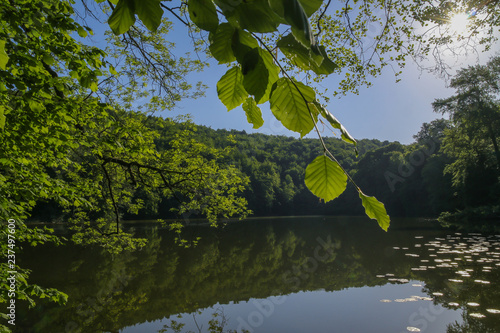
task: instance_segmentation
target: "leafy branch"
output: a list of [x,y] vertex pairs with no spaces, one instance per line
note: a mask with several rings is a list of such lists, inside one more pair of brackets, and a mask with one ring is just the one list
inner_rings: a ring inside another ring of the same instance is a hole
[[[358,191],[367,215],[377,220],[383,229],[387,230],[389,218],[382,203],[371,197],[366,196],[342,167],[326,146],[317,125],[318,117],[322,116],[335,128],[340,129],[343,140],[355,145],[357,143],[338,120],[317,101],[315,91],[310,87],[293,79],[287,72],[274,53],[256,33],[275,33],[280,24],[287,24],[292,32],[277,41],[276,46],[297,69],[306,72],[311,71],[318,75],[330,75],[339,66],[331,61],[324,46],[317,44],[316,37],[321,31],[320,22],[330,4],[329,0],[318,18],[318,33],[314,36],[308,19],[323,5],[323,0],[277,0],[234,3],[220,0],[189,0],[187,4],[190,19],[197,27],[210,33],[209,53],[221,64],[237,63],[224,74],[217,84],[217,92],[221,101],[229,110],[242,105],[248,120],[256,128],[263,125],[262,113],[258,105],[269,101],[272,113],[287,129],[297,132],[303,137],[314,128],[320,139],[324,154],[312,162],[306,170],[305,181],[311,192],[325,201],[333,200],[345,190],[347,178]],[[149,0],[142,5],[127,7],[129,3],[124,0],[120,0],[110,17],[109,23],[115,34],[127,33],[134,23],[136,14],[151,31],[155,30],[162,19],[146,13],[154,8],[161,10],[160,3]],[[219,15],[226,18],[227,22],[219,22]]]

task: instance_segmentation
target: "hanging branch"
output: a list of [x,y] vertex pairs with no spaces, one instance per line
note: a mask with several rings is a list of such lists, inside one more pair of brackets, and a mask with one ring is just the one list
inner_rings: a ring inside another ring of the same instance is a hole
[[309,114],[314,125],[315,130],[320,140],[320,142],[324,151],[324,154],[329,156],[342,170],[349,180],[356,188],[358,192],[362,192],[353,179],[341,165],[331,152],[328,149],[322,137],[309,105],[313,101],[308,101],[302,93],[301,91],[294,81],[285,70],[277,58],[265,43],[256,35],[252,32],[252,36],[258,40],[264,47],[273,58],[273,59],[280,68],[284,76],[288,78],[301,97],[305,103]]

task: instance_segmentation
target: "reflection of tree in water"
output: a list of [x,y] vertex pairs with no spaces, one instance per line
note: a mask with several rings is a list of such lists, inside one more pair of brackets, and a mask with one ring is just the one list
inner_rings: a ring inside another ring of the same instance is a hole
[[[231,329],[227,330],[226,327],[228,325],[229,321],[228,317],[226,316],[222,307],[219,307],[216,311],[212,313],[212,319],[208,321],[207,325],[204,325],[204,323],[199,323],[196,316],[202,313],[198,311],[192,314],[192,319],[196,327],[196,332],[190,331],[183,331],[185,324],[173,319],[167,324],[163,325],[163,328],[158,331],[158,333],[165,333],[169,332],[178,333],[201,333],[205,332],[210,333],[250,333],[248,330],[244,329],[241,331],[233,330]],[[182,320],[182,316],[178,315],[177,318]],[[205,331],[203,327],[207,327]]]
[[[66,306],[58,306],[42,301],[36,308],[28,310],[22,309],[21,317],[25,316],[29,319],[21,320],[15,332],[86,332],[115,331],[119,328],[122,314],[137,311],[141,303],[147,302],[147,293],[141,288],[153,282],[149,275],[152,265],[157,262],[161,239],[156,230],[152,229],[147,232],[148,244],[139,252],[124,252],[118,255],[113,255],[99,247],[82,247],[71,245],[67,246],[63,249],[50,246],[38,248],[32,253],[28,253],[28,257],[36,258],[30,266],[36,264],[41,267],[34,270],[33,279],[47,279],[46,284],[54,284],[54,277],[58,277],[55,283],[71,295]],[[136,292],[132,293],[127,292],[131,283],[135,283],[136,274],[130,268],[132,267],[143,272],[142,282]],[[40,255],[35,257],[35,253],[41,251]],[[43,275],[39,273],[46,271]],[[54,258],[58,259],[55,263]]]
[[[319,246],[316,239],[320,235],[311,228],[289,229],[285,224],[277,225],[265,223],[257,227],[229,227],[219,230],[209,230],[204,227],[198,227],[194,237],[202,235],[202,239],[195,248],[182,248],[175,245],[170,234],[153,232],[148,235],[148,245],[139,252],[125,252],[118,255],[111,255],[95,248],[85,248],[83,253],[81,247],[67,246],[63,252],[67,255],[51,265],[65,278],[58,281],[59,287],[71,296],[66,307],[44,305],[23,315],[29,317],[24,322],[36,332],[63,331],[69,321],[75,332],[80,327],[95,331],[111,331],[140,322],[156,320],[178,313],[192,312],[199,308],[232,301],[246,301],[253,297],[266,298],[279,292],[285,294],[299,290],[315,290],[328,285],[327,281],[343,280],[336,270],[348,275],[349,269],[319,267],[313,274],[300,280],[300,285],[283,285],[283,273],[289,271],[295,275],[314,253],[314,249]],[[57,250],[45,248],[51,253],[38,253],[41,267],[49,260],[57,255]],[[324,266],[335,261],[338,253],[334,252],[324,259]],[[47,272],[46,285],[53,284],[51,272]],[[336,289],[337,282],[331,283],[330,289]],[[340,242],[336,241],[338,247],[335,251],[340,250]],[[332,279],[332,271],[337,278]],[[27,256],[34,258],[34,253]]]
[[[434,300],[434,304],[438,304],[451,310],[462,310],[465,319],[463,324],[456,323],[450,326],[450,331],[463,329],[463,332],[500,332],[500,316],[497,312],[500,305],[500,296],[498,268],[500,260],[500,236],[462,233],[454,233],[439,237],[422,239],[417,246],[412,247],[402,252],[411,258],[412,268],[408,278],[418,280],[425,281],[423,292],[427,293]],[[490,331],[481,329],[486,326]]]
[[[116,331],[142,322],[159,320],[180,313],[192,313],[201,308],[206,308],[218,303],[222,304],[293,293],[299,291],[325,290],[332,291],[355,287],[382,285],[388,283],[386,279],[376,278],[378,274],[395,273],[398,277],[425,281],[429,293],[446,290],[448,281],[455,271],[412,271],[413,264],[405,255],[391,249],[399,242],[411,243],[419,230],[394,230],[387,234],[351,219],[348,229],[341,219],[326,222],[318,219],[298,223],[288,220],[275,220],[234,224],[215,230],[200,226],[192,227],[193,237],[203,237],[196,247],[182,248],[174,244],[173,235],[163,230],[150,233],[148,246],[139,252],[128,252],[113,256],[96,249],[69,246],[53,252],[39,248],[40,253],[28,254],[33,261],[28,267],[35,268],[35,261],[41,266],[51,267],[46,277],[39,276],[44,285],[54,285],[54,276],[61,276],[56,287],[69,294],[69,301],[66,307],[44,305],[20,317],[30,332],[63,332],[71,320],[78,327],[84,327],[83,332]],[[332,253],[325,251],[317,239],[331,240]],[[466,299],[466,290],[451,288],[450,300],[460,293]],[[481,292],[491,288],[475,289],[482,286],[473,286],[469,292]],[[446,307],[447,297],[434,299]],[[319,247],[322,260],[315,259],[315,250]],[[491,295],[498,295],[498,291],[490,290]],[[38,267],[34,272],[43,271]]]
[[457,322],[448,325],[446,333],[498,333],[500,328],[491,328],[496,326],[485,325],[484,319],[478,319],[471,317],[465,312],[462,315],[463,323],[461,324]]

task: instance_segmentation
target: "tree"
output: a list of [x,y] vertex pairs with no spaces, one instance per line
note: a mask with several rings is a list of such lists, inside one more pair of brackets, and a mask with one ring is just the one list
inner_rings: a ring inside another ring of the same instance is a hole
[[426,200],[431,212],[435,215],[439,215],[441,212],[454,210],[457,206],[456,199],[452,185],[451,175],[444,172],[446,166],[454,162],[454,158],[445,153],[441,148],[445,135],[445,131],[450,129],[452,126],[449,120],[441,118],[422,125],[421,129],[414,137],[418,145],[423,147],[424,154],[428,156],[425,161],[421,170],[421,177],[427,193]]
[[[340,130],[342,138],[351,143],[357,143],[334,116],[319,101],[328,97],[302,82],[319,81],[331,73],[346,73],[340,84],[340,92],[355,91],[360,84],[370,84],[367,75],[378,75],[384,67],[393,63],[403,67],[408,58],[424,58],[434,54],[439,71],[446,72],[447,64],[443,62],[444,49],[458,52],[482,44],[489,46],[496,40],[495,33],[498,1],[477,2],[473,1],[446,2],[418,1],[361,1],[331,8],[331,1],[279,0],[246,2],[235,0],[191,0],[168,7],[166,3],[151,0],[143,3],[121,0],[111,4],[112,11],[108,22],[115,35],[127,34],[138,19],[153,32],[160,26],[164,10],[175,16],[190,29],[201,33],[199,41],[207,41],[206,52],[220,63],[231,67],[217,83],[217,92],[222,103],[230,110],[242,105],[248,120],[256,128],[262,126],[263,120],[259,105],[268,102],[275,117],[287,128],[303,136],[315,129],[321,137],[316,125],[322,116],[331,126]],[[323,143],[324,158],[320,156],[306,173],[306,184],[313,193],[326,201],[332,200],[342,193],[348,180],[353,183],[371,217],[375,217],[384,229],[389,222],[384,206],[373,198],[368,199]],[[467,12],[466,29],[457,32],[455,22]],[[370,36],[372,27],[377,31]]]
[[[26,244],[34,245],[49,241],[60,242],[59,238],[50,234],[50,230],[30,229],[24,223],[34,206],[49,200],[64,208],[73,229],[72,240],[78,243],[99,243],[112,252],[144,246],[145,241],[121,230],[120,217],[124,212],[136,212],[147,204],[157,202],[162,198],[176,198],[179,203],[177,209],[180,215],[192,210],[205,216],[215,225],[220,219],[236,215],[244,216],[248,213],[245,200],[239,195],[248,180],[234,167],[222,165],[218,162],[228,151],[213,149],[192,139],[193,126],[186,122],[183,129],[169,141],[170,149],[160,151],[155,144],[159,132],[146,127],[147,118],[144,114],[126,109],[107,94],[105,82],[120,75],[105,58],[105,52],[98,48],[86,46],[74,37],[83,38],[92,30],[77,23],[72,17],[74,13],[71,3],[57,0],[28,1],[28,0],[0,2],[0,144],[0,218],[14,227],[7,229],[7,224],[2,223],[1,238],[1,249],[5,256],[13,253]],[[0,264],[2,281],[16,277],[10,287],[3,283],[0,296],[1,302],[24,298],[34,305],[34,297],[47,297],[63,303],[67,297],[62,293],[28,283],[28,272],[11,261],[3,260]],[[115,95],[125,100],[137,93],[133,88]],[[138,65],[133,61],[129,66]],[[173,97],[167,93],[166,99]]]
[[451,87],[456,88],[456,94],[448,98],[436,100],[433,104],[435,112],[449,115],[451,128],[444,130],[443,151],[456,159],[444,170],[453,176],[453,185],[459,189],[464,207],[493,204],[498,202],[498,185],[500,181],[500,154],[498,144],[498,138],[500,134],[500,103],[499,99],[500,87],[500,58],[496,57],[491,59],[486,65],[476,65],[460,70],[451,82]]
[[[322,116],[333,127],[339,129],[344,140],[356,145],[355,140],[331,113],[319,102],[315,90],[294,78],[284,68],[289,65],[305,72],[310,71],[318,75],[327,75],[333,73],[338,67],[329,57],[324,46],[319,44],[308,19],[321,8],[323,1],[257,1],[249,3],[238,1],[223,1],[193,0],[180,4],[181,12],[186,8],[190,19],[197,28],[208,33],[208,52],[221,64],[228,64],[230,68],[217,83],[217,92],[222,103],[230,110],[242,105],[249,121],[257,128],[263,125],[262,114],[258,105],[268,102],[273,115],[287,128],[299,133],[302,137],[314,129],[320,134],[316,126],[318,117]],[[306,171],[306,184],[313,193],[326,201],[333,200],[345,190],[348,178],[355,186],[370,218],[376,218],[383,229],[387,229],[390,220],[383,205],[374,198],[366,196],[341,166],[322,141],[324,155],[317,157]],[[154,31],[159,27],[164,8],[173,14],[173,9],[160,2],[151,0],[144,2],[119,1],[111,5],[112,11],[108,21],[110,27],[116,35],[128,34],[136,22],[136,15],[149,30]],[[279,50],[288,59],[286,64],[282,64],[274,50]],[[276,34],[281,23],[285,25],[290,33]],[[174,14],[184,23],[192,28],[188,22]]]

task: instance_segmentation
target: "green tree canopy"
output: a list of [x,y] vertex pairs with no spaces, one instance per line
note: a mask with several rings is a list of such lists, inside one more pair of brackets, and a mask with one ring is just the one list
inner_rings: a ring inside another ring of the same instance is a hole
[[[96,47],[87,46],[79,40],[91,33],[91,29],[74,21],[74,11],[71,2],[55,0],[39,1],[0,1],[0,91],[0,216],[3,221],[14,221],[16,245],[20,248],[24,240],[34,245],[40,242],[58,240],[43,230],[26,228],[24,221],[38,203],[53,202],[64,208],[73,228],[72,239],[79,243],[98,243],[110,250],[133,249],[144,245],[144,241],[122,231],[120,225],[120,216],[126,212],[136,212],[147,205],[153,205],[163,198],[176,198],[178,214],[195,210],[216,224],[221,217],[244,216],[248,213],[245,200],[239,195],[248,181],[236,168],[218,163],[228,151],[213,149],[195,141],[192,136],[193,128],[189,123],[184,124],[185,129],[173,135],[166,150],[157,149],[158,132],[146,126],[147,118],[145,114],[131,110],[126,102],[138,93],[138,89],[133,83],[126,87],[116,84],[118,91],[110,94],[108,82],[120,76],[108,60],[106,52]],[[16,271],[16,299],[27,299],[33,302],[32,297],[49,297],[62,302],[66,296],[51,289],[42,289],[27,282],[28,272],[13,263],[10,267],[6,259],[0,263],[2,281],[6,281],[10,271]],[[9,235],[5,224],[1,223],[2,253],[8,254]],[[153,74],[140,72],[140,67],[130,54],[126,58],[127,66],[138,68],[137,77]],[[161,103],[157,98],[156,103],[165,105],[179,98],[168,93]],[[168,50],[160,47],[157,51],[161,62],[168,57]],[[8,301],[8,288],[1,288],[1,302]],[[133,82],[133,77],[128,75],[128,83]],[[151,36],[149,41],[158,42]]]
[[444,130],[443,151],[454,158],[454,162],[448,165],[445,171],[452,174],[454,187],[458,189],[465,208],[476,206],[498,204],[500,177],[500,153],[498,143],[498,139],[500,135],[500,58],[494,57],[485,65],[470,66],[459,71],[451,82],[451,87],[455,88],[456,94],[448,98],[436,100],[433,105],[435,111],[449,116],[451,126]]

